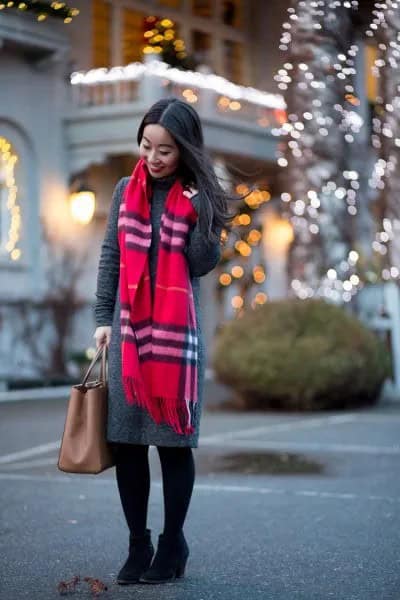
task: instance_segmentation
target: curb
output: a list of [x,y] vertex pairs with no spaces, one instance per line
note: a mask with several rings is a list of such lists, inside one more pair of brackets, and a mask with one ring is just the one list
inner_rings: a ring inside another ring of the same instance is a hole
[[[43,387],[37,388],[30,388],[0,392],[0,403],[23,401],[44,400],[49,400],[68,399],[70,395],[72,385],[68,385],[64,386]],[[205,377],[206,381],[212,381],[214,377],[212,369],[207,368],[205,372]]]
[[32,388],[0,392],[0,403],[23,401],[40,400],[49,400],[66,399],[69,397],[71,390],[71,385],[67,386],[60,386],[36,388]]

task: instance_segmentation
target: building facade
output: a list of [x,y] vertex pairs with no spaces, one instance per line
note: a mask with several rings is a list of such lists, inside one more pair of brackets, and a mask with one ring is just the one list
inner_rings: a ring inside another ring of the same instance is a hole
[[[0,299],[2,326],[0,336],[1,367],[0,378],[5,380],[21,374],[62,371],[65,352],[81,351],[93,344],[94,322],[92,312],[98,259],[113,188],[120,178],[130,174],[137,159],[136,131],[142,116],[155,100],[172,94],[194,104],[203,121],[206,145],[222,178],[231,186],[248,180],[269,199],[259,217],[263,220],[263,239],[255,259],[265,263],[268,276],[260,288],[271,298],[284,296],[287,289],[285,262],[290,237],[279,216],[277,174],[275,154],[278,138],[273,132],[286,119],[285,106],[272,76],[280,67],[279,39],[288,3],[251,0],[77,0],[74,4],[81,12],[68,25],[52,17],[38,23],[33,15],[17,10],[0,10]],[[163,18],[173,23],[174,37],[184,42],[185,53],[196,62],[196,71],[183,71],[164,64],[156,56],[143,54],[143,27],[148,18]],[[232,314],[232,295],[227,294],[222,307],[218,305],[216,290],[219,272],[206,276],[202,288],[206,335],[210,345],[219,320]],[[83,183],[96,193],[94,217],[85,225],[71,213],[71,192],[74,185]]]

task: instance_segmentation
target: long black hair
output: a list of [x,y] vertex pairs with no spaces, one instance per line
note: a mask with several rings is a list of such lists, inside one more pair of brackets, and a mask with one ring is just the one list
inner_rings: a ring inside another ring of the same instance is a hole
[[152,124],[158,124],[164,127],[174,139],[179,149],[180,160],[178,170],[178,174],[184,186],[192,186],[198,190],[201,196],[201,200],[199,212],[199,224],[200,230],[210,242],[220,240],[221,229],[229,230],[231,226],[232,215],[228,208],[229,196],[222,187],[216,175],[210,158],[205,149],[203,133],[199,115],[192,106],[176,98],[166,98],[158,101],[150,108],[143,118],[137,133],[137,141],[140,146],[145,126]]

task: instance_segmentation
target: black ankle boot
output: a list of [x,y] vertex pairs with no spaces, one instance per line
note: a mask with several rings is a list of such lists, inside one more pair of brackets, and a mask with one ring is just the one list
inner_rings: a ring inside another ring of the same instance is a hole
[[138,583],[141,575],[149,568],[154,552],[154,548],[151,539],[151,530],[146,528],[146,533],[142,536],[135,536],[131,534],[129,538],[129,554],[127,559],[117,576],[117,583],[121,585],[126,585]]
[[154,584],[167,582],[179,577],[183,577],[188,556],[189,556],[189,549],[182,531],[179,534],[171,535],[160,534],[156,553],[150,568],[140,578],[140,582]]

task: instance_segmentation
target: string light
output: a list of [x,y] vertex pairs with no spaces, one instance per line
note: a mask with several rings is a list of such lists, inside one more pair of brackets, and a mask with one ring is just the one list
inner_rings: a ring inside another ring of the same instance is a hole
[[[146,76],[152,76],[184,86],[188,88],[205,89],[212,90],[222,97],[229,99],[229,103],[233,101],[244,101],[262,107],[284,111],[286,106],[283,98],[279,95],[266,92],[250,87],[238,85],[218,75],[178,69],[160,61],[154,61],[148,64],[135,62],[125,66],[113,67],[109,69],[104,68],[73,72],[70,77],[70,81],[73,86],[80,85],[94,85],[98,83],[106,83],[126,81],[136,81]],[[234,105],[236,111],[237,105]]]
[[241,198],[237,213],[232,221],[233,230],[225,240],[220,266],[224,269],[219,276],[219,291],[229,288],[233,291],[229,293],[231,306],[235,311],[236,316],[240,317],[245,309],[249,307],[254,308],[268,300],[264,291],[253,294],[254,286],[261,286],[266,279],[266,275],[259,249],[262,239],[262,226],[252,212],[271,198],[270,192],[262,187],[252,189],[245,183],[236,185],[235,190]]
[[236,265],[232,267],[231,272],[234,278],[240,278],[242,277],[244,273],[244,269],[240,265]]
[[221,285],[226,286],[230,285],[232,280],[231,275],[227,273],[222,273],[219,278],[219,281]]
[[0,10],[9,9],[16,9],[22,12],[31,12],[35,14],[38,22],[44,22],[49,16],[63,19],[64,23],[68,24],[81,12],[76,8],[71,8],[64,2],[55,1],[50,3],[38,0],[26,0],[22,2],[7,1],[9,2],[0,2]]
[[[313,240],[318,237],[317,243],[332,243],[326,235],[331,228],[332,217],[330,211],[344,215],[344,210],[350,219],[358,214],[357,195],[360,188],[359,173],[353,169],[346,169],[338,173],[331,169],[326,159],[319,164],[315,163],[315,152],[314,148],[316,135],[331,140],[336,144],[340,138],[342,144],[353,144],[364,127],[364,120],[357,111],[360,101],[355,92],[351,78],[356,74],[355,59],[360,48],[353,43],[346,51],[340,50],[336,55],[319,50],[318,61],[308,63],[304,58],[296,64],[294,49],[291,61],[286,60],[275,76],[279,89],[286,92],[291,88],[290,97],[294,98],[307,93],[309,106],[298,114],[288,111],[287,121],[278,128],[273,128],[272,134],[284,141],[278,145],[277,164],[283,170],[290,169],[298,181],[299,175],[314,166],[314,172],[310,181],[317,181],[316,189],[305,189],[298,185],[293,185],[293,190],[281,192],[284,215],[289,218],[294,228],[298,244],[315,248]],[[311,272],[303,262],[303,274],[292,279],[291,286],[294,294],[301,298],[324,296],[336,302],[349,302],[364,283],[356,272],[358,255],[354,249],[348,249],[347,258],[341,258],[338,249],[341,245],[342,256],[345,247],[338,231],[335,264],[327,268],[325,274],[318,271],[318,263],[322,268],[322,259],[313,252],[314,265]],[[317,30],[323,29],[324,18],[337,19],[338,11],[343,9],[358,10],[358,1],[331,0],[310,2],[298,1],[297,6],[288,8],[288,18],[282,27],[280,49],[284,52],[292,48],[293,35],[300,29],[309,32],[310,28]],[[320,95],[333,86],[339,100],[331,107],[331,114],[325,114]],[[340,99],[338,90],[343,90]]]
[[232,298],[231,302],[232,306],[237,310],[241,309],[242,308],[244,304],[244,300],[242,296],[236,295]]
[[267,300],[267,294],[266,294],[263,292],[259,292],[255,295],[254,302],[256,304],[264,304]]
[[384,195],[384,201],[385,213],[372,242],[372,248],[380,263],[380,275],[383,280],[399,279],[399,268],[391,263],[400,260],[399,252],[400,216],[398,208],[398,192],[395,181],[400,159],[398,148],[400,147],[400,134],[398,116],[400,107],[399,80],[400,38],[396,19],[400,6],[399,2],[391,0],[385,2],[375,2],[372,13],[373,17],[366,31],[366,35],[371,38],[375,37],[378,42],[377,46],[379,53],[372,68],[372,73],[380,83],[380,95],[378,96],[372,126],[371,142],[378,154],[368,184],[375,193]]
[[7,195],[6,206],[9,213],[9,227],[6,241],[4,246],[13,261],[19,260],[21,256],[21,249],[17,246],[20,239],[21,225],[21,210],[17,198],[18,189],[16,184],[15,175],[15,167],[18,160],[18,156],[14,152],[9,141],[5,137],[0,137],[0,171],[2,175]]
[[262,267],[258,267],[253,269],[253,277],[255,282],[260,284],[264,282],[266,278],[265,272],[263,268]]
[[[173,28],[175,24],[172,20],[166,18],[160,19],[154,16],[150,16],[145,19],[146,29],[143,34],[145,44],[142,50],[145,55],[153,54],[157,55],[161,55],[168,58],[175,63],[177,59],[181,62],[181,66],[186,66],[183,61],[187,57],[185,43],[182,39],[175,39],[175,31]],[[194,101],[193,97],[190,97],[189,102]],[[166,58],[166,63],[169,60]]]
[[198,101],[198,97],[191,88],[187,88],[182,91],[182,95],[188,103],[195,103]]

